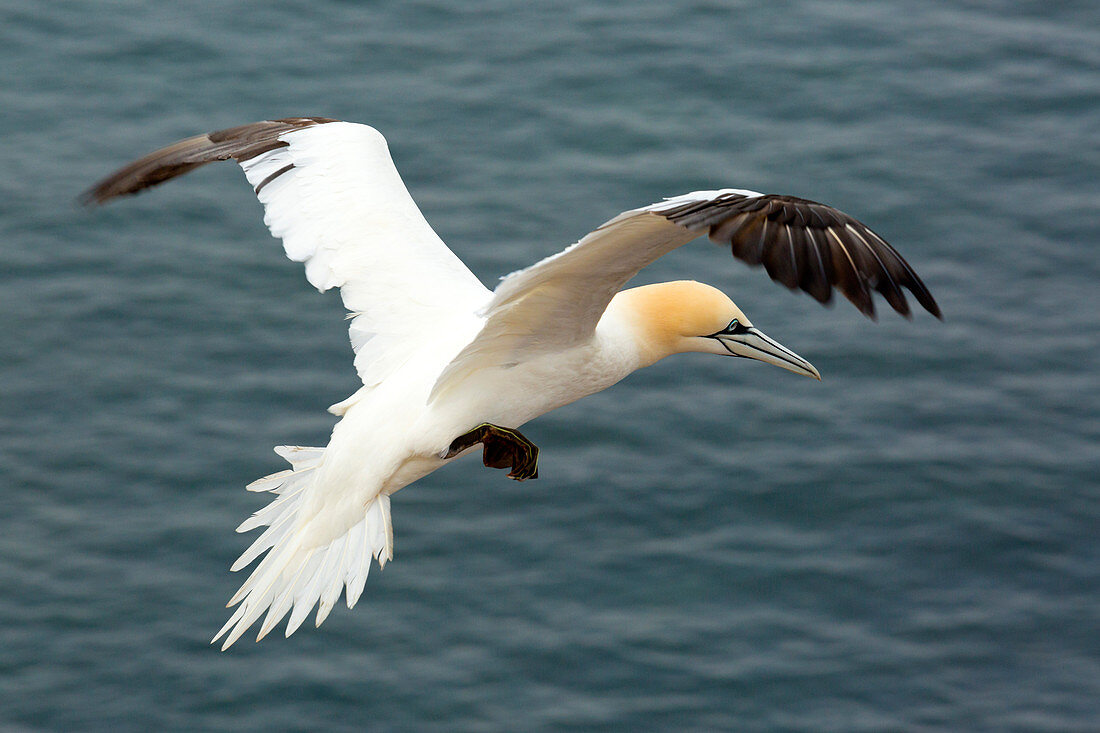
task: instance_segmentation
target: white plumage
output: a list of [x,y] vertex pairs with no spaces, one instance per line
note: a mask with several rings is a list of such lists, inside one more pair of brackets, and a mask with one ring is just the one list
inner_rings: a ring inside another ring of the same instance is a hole
[[340,418],[326,448],[277,447],[292,468],[249,484],[249,491],[272,493],[276,498],[238,526],[237,531],[264,530],[232,566],[233,572],[259,562],[229,603],[239,606],[216,636],[226,649],[263,615],[259,639],[289,614],[285,635],[293,634],[314,606],[319,626],[344,591],[349,609],[359,600],[373,559],[383,566],[394,555],[390,495],[445,464],[454,440],[485,423],[514,429],[539,415],[614,384],[632,371],[673,353],[692,351],[756,358],[816,378],[810,364],[758,331],[726,296],[696,282],[679,282],[622,291],[623,286],[646,264],[703,234],[732,245],[734,254],[752,264],[763,264],[774,279],[828,301],[834,284],[865,313],[873,314],[870,290],[878,290],[897,311],[909,314],[899,286],[907,287],[928,310],[939,316],[934,301],[913,271],[888,244],[853,218],[815,202],[736,189],[693,192],[620,214],[567,249],[508,276],[491,293],[442,242],[421,215],[398,174],[381,133],[367,126],[317,118],[297,118],[257,123],[192,138],[146,156],[99,183],[87,196],[97,202],[144,189],[214,160],[238,159],[265,210],[265,223],[319,291],[338,288],[351,317],[349,332],[362,389],[329,409]]

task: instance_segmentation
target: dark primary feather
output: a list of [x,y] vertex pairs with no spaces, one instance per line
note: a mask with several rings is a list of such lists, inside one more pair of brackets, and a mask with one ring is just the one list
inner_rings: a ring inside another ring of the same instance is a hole
[[[118,196],[133,194],[181,175],[208,163],[230,159],[243,161],[288,144],[278,139],[281,134],[297,129],[338,120],[320,117],[304,117],[262,121],[188,138],[156,151],[120,169],[98,183],[82,195],[81,200],[87,204],[101,204]],[[261,187],[287,168],[275,173],[257,188]]]
[[730,245],[734,256],[752,265],[763,265],[772,278],[792,289],[802,289],[823,304],[830,301],[834,286],[864,314],[874,319],[875,313],[871,290],[879,292],[897,313],[910,316],[909,307],[901,288],[907,288],[924,308],[938,318],[942,318],[939,307],[921,280],[905,260],[885,241],[864,224],[837,209],[809,200],[783,195],[748,196],[736,193],[727,193],[710,200],[692,202],[659,212],[666,218],[691,230],[707,231],[712,242]]

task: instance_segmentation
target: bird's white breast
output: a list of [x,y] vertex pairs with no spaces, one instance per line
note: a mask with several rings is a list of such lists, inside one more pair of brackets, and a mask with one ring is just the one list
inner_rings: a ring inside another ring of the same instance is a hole
[[483,369],[469,376],[428,413],[437,416],[442,423],[465,425],[457,435],[483,422],[516,428],[540,415],[611,386],[638,368],[638,353],[632,332],[609,310],[590,339],[565,349],[551,350],[517,364]]

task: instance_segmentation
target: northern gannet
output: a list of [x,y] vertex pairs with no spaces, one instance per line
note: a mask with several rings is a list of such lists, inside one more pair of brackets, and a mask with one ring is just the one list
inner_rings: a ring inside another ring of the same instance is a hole
[[231,567],[236,572],[265,555],[228,605],[240,604],[216,636],[227,649],[266,611],[257,642],[290,612],[285,635],[293,634],[316,604],[319,627],[345,588],[349,609],[361,595],[373,556],[382,567],[393,553],[390,495],[481,445],[484,462],[518,480],[537,477],[537,448],[516,429],[535,417],[613,385],[632,372],[675,353],[694,352],[753,358],[820,380],[812,364],[761,332],[723,292],[690,280],[620,290],[638,271],[664,254],[705,234],[750,265],[763,265],[773,279],[827,304],[835,286],[867,316],[874,318],[871,290],[877,290],[898,313],[909,316],[904,286],[927,311],[940,318],[938,306],[916,273],[889,244],[857,220],[831,207],[800,198],[736,189],[696,191],[621,213],[564,250],[507,276],[490,292],[445,245],[423,217],[398,174],[383,136],[370,126],[312,117],[263,121],[186,139],[135,161],[101,181],[85,194],[86,203],[99,203],[154,186],[212,161],[236,159],[265,209],[265,222],[292,260],[304,263],[308,281],[322,292],[337,286],[350,313],[350,337],[362,388],[328,409],[339,418],[327,447],[277,447],[292,468],[252,482],[249,491],[272,492],[277,498],[238,526],[237,532],[268,527]]

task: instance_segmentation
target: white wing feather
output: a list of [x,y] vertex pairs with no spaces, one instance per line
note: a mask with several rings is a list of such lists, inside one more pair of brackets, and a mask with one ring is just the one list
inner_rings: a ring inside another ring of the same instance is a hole
[[425,330],[455,317],[469,318],[484,304],[490,293],[433,231],[410,196],[393,163],[383,136],[371,127],[345,122],[335,122],[286,132],[279,139],[289,144],[240,162],[265,209],[265,222],[274,236],[281,238],[288,258],[305,263],[307,280],[321,291],[338,286],[345,305],[354,317],[349,328],[357,372],[367,387],[376,385],[406,361]]

